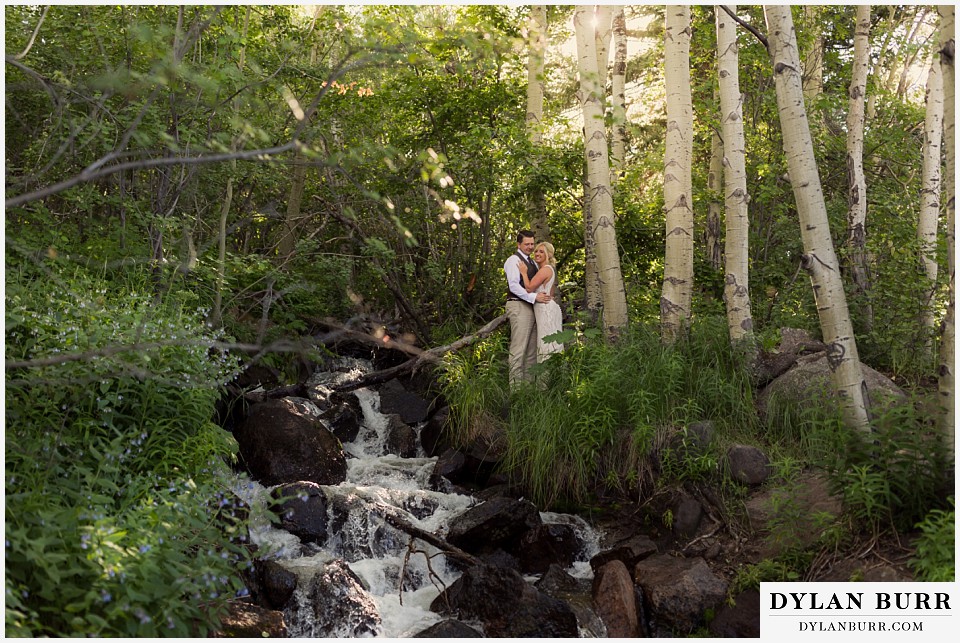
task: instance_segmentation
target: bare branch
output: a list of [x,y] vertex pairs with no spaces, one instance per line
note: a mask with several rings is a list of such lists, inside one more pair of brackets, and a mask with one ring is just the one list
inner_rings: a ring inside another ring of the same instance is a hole
[[719,5],[731,18],[751,33],[763,44],[765,48],[769,50],[769,46],[766,37],[762,34],[754,27],[740,18],[726,5]]
[[25,48],[21,53],[14,56],[15,60],[19,61],[26,57],[33,45],[41,27],[44,22],[51,5],[47,5],[44,9],[42,14]]

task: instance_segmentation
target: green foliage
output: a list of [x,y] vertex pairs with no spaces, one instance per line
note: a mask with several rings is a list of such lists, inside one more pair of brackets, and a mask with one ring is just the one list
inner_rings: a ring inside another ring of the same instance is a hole
[[[636,490],[662,435],[702,419],[713,419],[719,433],[751,432],[755,422],[748,379],[740,375],[728,343],[720,339],[726,331],[722,323],[706,321],[694,325],[689,339],[672,347],[664,346],[656,335],[640,326],[616,345],[607,345],[601,338],[583,336],[536,369],[536,382],[516,387],[509,395],[509,419],[502,419],[501,411],[507,399],[506,352],[504,343],[487,344],[481,353],[448,357],[443,392],[449,401],[461,435],[469,438],[478,425],[491,422],[507,431],[506,469],[517,475],[536,501],[546,507],[557,502],[583,502],[595,484],[602,483],[626,490]],[[703,480],[717,471],[717,456],[709,452],[690,457],[685,449],[661,451],[665,480]]]
[[234,500],[227,464],[234,459],[236,446],[231,436],[211,421],[221,385],[235,373],[235,360],[211,347],[214,340],[196,312],[187,305],[192,296],[170,291],[162,300],[117,282],[110,282],[58,261],[18,261],[8,255],[6,326],[7,361],[26,363],[9,371],[6,387],[6,632],[13,636],[203,636],[217,625],[225,599],[243,588],[234,571],[248,558],[242,543],[243,507]]
[[949,499],[951,510],[933,509],[916,527],[922,532],[915,542],[916,557],[910,560],[910,565],[916,575],[916,580],[926,582],[953,582],[955,577],[955,500],[952,495]]

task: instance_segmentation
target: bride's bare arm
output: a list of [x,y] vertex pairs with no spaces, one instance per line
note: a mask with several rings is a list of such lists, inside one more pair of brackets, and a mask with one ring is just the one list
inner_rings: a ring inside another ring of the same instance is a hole
[[544,266],[538,271],[532,279],[529,279],[521,270],[521,277],[524,282],[524,286],[528,292],[534,292],[539,286],[550,278],[551,274],[551,268],[548,266]]

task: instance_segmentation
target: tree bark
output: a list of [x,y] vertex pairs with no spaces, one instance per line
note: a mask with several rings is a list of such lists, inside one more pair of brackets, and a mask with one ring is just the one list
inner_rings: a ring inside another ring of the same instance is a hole
[[945,174],[943,200],[946,206],[946,230],[948,253],[949,287],[949,299],[943,326],[940,352],[939,391],[942,410],[941,429],[950,453],[955,449],[955,377],[954,373],[955,345],[955,216],[955,74],[955,6],[943,5],[938,8],[941,17],[940,50],[944,96],[943,134],[945,143]]
[[856,21],[851,81],[848,94],[849,102],[847,118],[847,145],[846,162],[848,185],[847,241],[854,294],[861,299],[862,330],[869,333],[873,325],[873,313],[870,301],[870,284],[866,245],[866,225],[867,207],[866,184],[863,167],[864,116],[867,73],[869,64],[870,5],[858,5],[856,9]]
[[664,181],[664,206],[666,217],[666,248],[660,314],[662,341],[672,343],[681,335],[688,324],[691,312],[693,279],[693,222],[691,166],[693,129],[689,61],[689,52],[691,35],[689,6],[679,5],[666,8],[665,46],[666,132]]
[[[710,198],[708,209],[707,222],[704,236],[707,258],[712,268],[719,271],[723,269],[723,245],[721,241],[721,222],[723,206],[723,183],[724,179],[723,166],[724,159],[723,148],[723,141],[719,132],[715,129],[711,136],[711,152],[709,169],[707,179],[707,187]],[[719,104],[719,96],[717,95],[716,99]]]
[[799,57],[790,6],[766,5],[764,9],[775,81],[778,107],[790,180],[796,201],[804,250],[801,264],[810,275],[824,342],[828,347],[828,361],[832,374],[833,385],[839,396],[846,424],[852,429],[870,432],[869,402],[836,255],[831,236],[824,199],[804,105]]
[[615,48],[612,78],[612,114],[613,126],[611,146],[611,182],[615,186],[621,177],[625,166],[626,148],[626,119],[625,81],[627,50],[626,23],[623,7],[617,7],[613,17],[613,29]]
[[[535,151],[542,143],[544,88],[544,65],[547,43],[547,9],[545,5],[532,5],[530,9],[528,24],[528,72],[526,126],[528,139]],[[538,242],[542,240],[549,241],[551,236],[548,220],[545,196],[539,186],[528,189],[527,200],[527,209],[531,227]]]
[[[726,232],[725,237],[725,265],[724,294],[730,340],[734,347],[752,349],[753,337],[753,325],[749,291],[749,240],[748,196],[745,163],[745,141],[738,67],[739,63],[736,26],[723,11],[716,11],[719,86],[724,148],[724,193]],[[736,4],[729,7],[736,13]]]
[[941,198],[941,152],[944,103],[940,53],[934,53],[928,73],[926,92],[926,101],[922,174],[921,201],[917,232],[920,258],[928,283],[921,304],[921,327],[924,334],[924,346],[928,354],[932,351],[935,328],[934,311],[934,300],[939,269],[936,254]]
[[610,188],[608,150],[603,115],[603,88],[599,81],[595,31],[592,25],[593,7],[578,5],[574,16],[579,64],[580,85],[579,96],[583,112],[587,178],[584,197],[589,202],[597,260],[597,269],[602,301],[602,324],[607,341],[615,341],[627,325],[627,312],[625,291],[616,239],[612,195]]

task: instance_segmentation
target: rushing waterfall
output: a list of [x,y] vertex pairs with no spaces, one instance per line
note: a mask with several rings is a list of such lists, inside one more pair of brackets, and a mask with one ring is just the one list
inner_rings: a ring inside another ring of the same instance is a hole
[[[322,487],[327,503],[327,539],[322,545],[307,543],[270,523],[266,507],[271,490],[256,483],[245,483],[244,495],[252,508],[251,540],[260,547],[260,557],[274,561],[297,575],[297,590],[283,613],[290,637],[411,637],[444,618],[428,609],[432,601],[461,574],[440,550],[389,525],[384,515],[396,516],[419,529],[444,537],[451,519],[481,501],[448,488],[439,492],[437,480],[430,481],[437,458],[426,457],[421,446],[416,457],[407,458],[386,454],[387,417],[380,413],[379,393],[369,389],[355,391],[364,415],[357,439],[343,445],[347,456],[347,480],[338,485]],[[587,560],[598,551],[599,536],[579,517],[545,512],[540,514],[544,523],[564,523],[573,527],[584,549],[567,572],[580,579],[593,576]],[[597,635],[592,625],[581,623],[581,636]]]

